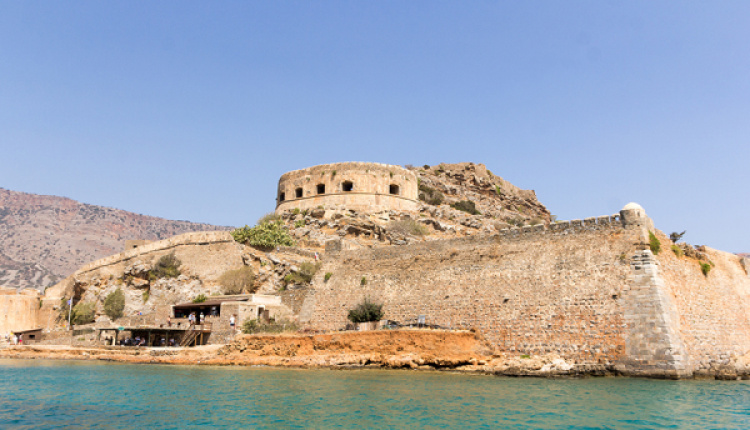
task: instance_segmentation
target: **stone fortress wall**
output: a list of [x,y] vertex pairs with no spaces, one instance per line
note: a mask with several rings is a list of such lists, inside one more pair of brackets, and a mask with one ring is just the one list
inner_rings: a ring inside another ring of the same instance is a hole
[[[634,204],[617,215],[506,230],[496,235],[424,242],[407,246],[329,252],[300,311],[300,321],[315,329],[339,329],[347,323],[347,312],[366,298],[384,304],[385,317],[402,322],[414,322],[423,314],[427,323],[454,328],[476,328],[502,352],[517,354],[555,353],[584,365],[603,366],[629,374],[671,377],[684,376],[714,368],[750,351],[749,320],[746,310],[750,302],[750,281],[735,255],[712,253],[717,265],[707,278],[703,276],[696,261],[687,259],[676,262],[668,249],[655,257],[648,249],[648,231],[653,225],[640,207]],[[329,272],[333,274],[327,282],[322,278]]]
[[276,213],[294,209],[307,210],[322,206],[326,208],[348,209],[373,213],[388,210],[416,211],[419,205],[417,176],[412,172],[400,166],[375,163],[353,162],[343,162],[316,166],[286,173],[279,179]]

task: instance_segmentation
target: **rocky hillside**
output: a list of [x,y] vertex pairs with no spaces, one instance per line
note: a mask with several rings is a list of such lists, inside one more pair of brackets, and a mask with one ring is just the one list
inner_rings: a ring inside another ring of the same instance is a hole
[[29,194],[0,188],[0,286],[18,288],[28,287],[42,289],[55,284],[58,280],[67,276],[87,262],[123,251],[126,240],[144,239],[157,240],[192,231],[224,230],[228,228],[183,221],[175,221],[137,214],[121,210],[80,203],[67,198]]

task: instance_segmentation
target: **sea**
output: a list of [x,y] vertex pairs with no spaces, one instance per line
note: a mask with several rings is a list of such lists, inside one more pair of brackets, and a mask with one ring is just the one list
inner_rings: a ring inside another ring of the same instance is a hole
[[683,380],[677,381],[616,377],[591,377],[575,379],[514,378],[441,372],[370,370],[318,370],[251,367],[141,365],[76,361],[20,360],[2,359],[0,363],[0,429],[428,429],[750,429],[750,381]]

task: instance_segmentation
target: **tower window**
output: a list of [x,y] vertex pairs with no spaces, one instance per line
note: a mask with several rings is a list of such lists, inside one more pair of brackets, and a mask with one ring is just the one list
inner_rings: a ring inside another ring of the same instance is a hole
[[282,191],[279,195],[279,201],[282,201],[282,203],[285,199],[285,193],[283,192]]
[[317,187],[317,194],[324,194],[325,192],[325,184],[318,184]]
[[399,186],[395,184],[391,184],[389,188],[389,193],[393,195],[398,195],[400,194],[400,190]]
[[301,198],[303,195],[303,190],[302,188],[298,188],[295,190],[295,194],[296,198]]
[[349,192],[353,190],[353,183],[350,181],[344,181],[342,185],[342,190],[346,192]]

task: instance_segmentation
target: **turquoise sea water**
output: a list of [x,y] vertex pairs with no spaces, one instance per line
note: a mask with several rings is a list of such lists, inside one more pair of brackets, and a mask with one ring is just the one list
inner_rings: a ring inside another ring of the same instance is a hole
[[430,428],[536,428],[551,429],[590,428],[632,429],[719,429],[750,428],[750,384],[746,381],[667,381],[619,378],[553,379],[508,378],[428,372],[365,370],[295,370],[263,368],[107,364],[80,361],[0,360],[0,429],[101,428],[105,429],[186,428]]

